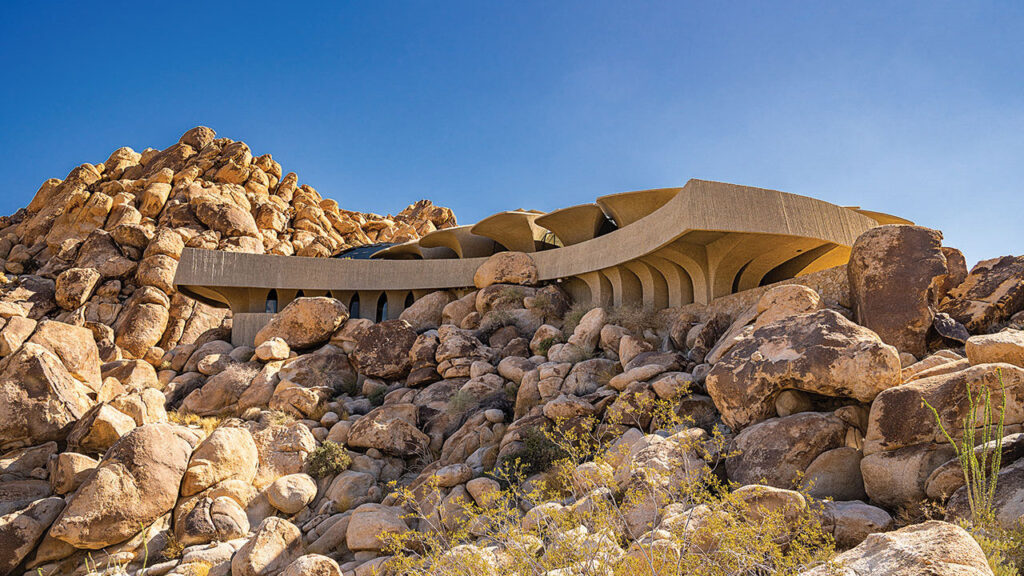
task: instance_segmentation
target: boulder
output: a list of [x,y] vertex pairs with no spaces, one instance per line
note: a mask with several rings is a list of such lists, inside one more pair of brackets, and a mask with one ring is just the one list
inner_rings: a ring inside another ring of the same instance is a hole
[[1024,256],[1015,257],[1005,256],[1003,257],[982,261],[975,265],[963,283],[949,291],[947,298],[940,303],[938,310],[947,314],[965,326],[970,332],[975,334],[988,332],[1014,315],[1024,309]]
[[288,515],[293,515],[297,513],[314,500],[317,493],[317,484],[310,475],[300,473],[283,476],[274,481],[264,492],[271,505],[278,510]]
[[417,338],[417,333],[408,322],[401,320],[391,320],[372,325],[359,335],[355,348],[351,356],[352,364],[359,373],[375,378],[386,379],[398,379],[407,375],[412,363],[410,352]]
[[81,549],[97,550],[126,540],[173,509],[192,449],[199,439],[186,429],[167,424],[152,424],[134,429],[119,440],[106,454],[94,474],[82,484],[49,531],[50,536]]
[[250,432],[246,428],[222,426],[217,428],[197,446],[190,459],[181,484],[181,495],[191,496],[226,480],[239,480],[246,483],[251,482],[256,474],[259,458],[257,447]]
[[89,389],[70,375],[58,357],[41,346],[28,342],[17,352],[0,361],[0,450],[40,444],[51,440],[62,441],[73,423],[83,416],[93,403],[88,396]]
[[301,531],[294,525],[284,519],[272,516],[263,520],[256,529],[254,535],[238,549],[231,561],[231,576],[275,576],[302,555],[304,550]]
[[971,365],[991,363],[1007,363],[1020,367],[1024,367],[1024,331],[1007,328],[999,333],[973,336],[966,340],[966,353]]
[[174,533],[181,545],[190,546],[216,541],[228,541],[246,536],[249,532],[250,524],[245,512],[237,500],[231,496],[222,496],[212,495],[215,497],[199,497],[181,500],[175,511]]
[[430,438],[417,428],[418,410],[414,404],[392,404],[377,408],[357,420],[349,432],[348,437],[349,446],[359,448],[373,448],[390,455],[405,457],[421,455],[428,451]]
[[56,279],[55,294],[55,300],[60,307],[66,310],[74,310],[82,306],[91,298],[101,279],[101,274],[94,268],[71,268],[61,273]]
[[69,448],[84,454],[102,455],[123,436],[136,427],[136,421],[107,403],[100,403],[88,411],[74,426],[68,436],[67,440]]
[[845,438],[846,425],[832,413],[804,412],[781,418],[774,418],[749,426],[736,436],[734,445],[739,454],[725,460],[729,479],[742,485],[760,483],[779,488],[792,488],[801,475],[815,459],[826,452],[842,446]]
[[427,330],[438,328],[441,324],[444,308],[453,300],[452,293],[445,291],[435,291],[420,298],[400,313],[399,319],[408,323],[416,333],[421,333]]
[[255,344],[257,346],[275,337],[283,339],[292,349],[303,349],[326,343],[349,317],[347,307],[335,298],[321,297],[301,297],[295,299],[271,319],[256,335]]
[[354,552],[365,551],[379,551],[383,549],[385,543],[380,537],[386,533],[404,533],[410,529],[402,519],[404,514],[401,508],[385,506],[381,504],[368,503],[360,506],[353,511],[346,533],[346,540],[348,548]]
[[871,534],[890,530],[894,522],[892,517],[883,509],[866,504],[858,500],[851,501],[822,501],[822,526],[830,529],[837,546],[841,549],[848,549],[861,543]]
[[125,304],[114,328],[115,334],[115,342],[130,358],[143,358],[149,350],[159,342],[170,318],[169,311],[170,302],[167,296],[159,289],[149,286],[143,286],[136,290]]
[[[992,572],[983,550],[967,531],[953,524],[939,521],[928,521],[891,532],[871,534],[858,546],[837,556],[833,561],[838,567],[838,575],[847,576],[991,576]],[[829,565],[824,565],[802,573],[802,576],[824,576],[837,573],[837,568]]]
[[62,452],[51,459],[48,465],[51,487],[56,494],[64,495],[76,490],[99,464],[98,460],[85,455],[72,452]]
[[474,275],[474,285],[478,288],[483,288],[496,284],[535,285],[538,281],[538,272],[535,262],[528,254],[521,252],[500,252],[488,258],[476,271]]
[[[994,518],[1004,529],[1009,530],[1019,529],[1024,518],[1024,459],[1019,459],[1009,465],[1005,465],[1000,469],[992,502]],[[953,521],[960,519],[970,519],[972,514],[968,497],[966,486],[961,486],[952,496],[946,504],[946,520]]]
[[86,328],[49,320],[44,320],[38,324],[29,341],[45,348],[58,356],[70,374],[87,385],[92,391],[98,391],[102,384],[99,352],[91,331]]
[[18,350],[33,333],[37,325],[37,321],[30,318],[19,316],[15,316],[8,319],[4,325],[0,328],[0,357],[8,356]]
[[332,559],[322,555],[316,554],[308,554],[297,559],[289,565],[281,574],[281,576],[342,576],[341,571],[337,563]]
[[883,343],[873,332],[850,321],[831,309],[794,316],[763,326],[736,343],[711,370],[706,379],[706,386],[725,423],[737,430],[773,416],[775,397],[784,389],[793,389],[825,396],[853,398],[861,402],[870,402],[882,391],[901,383],[901,363],[896,349]]
[[266,362],[284,360],[288,358],[290,354],[290,349],[287,343],[281,337],[276,337],[266,340],[255,348],[255,356],[260,360]]
[[986,386],[991,392],[994,404],[1001,402],[1000,388],[1005,389],[1007,406],[1005,426],[1024,424],[1024,369],[1007,364],[982,364],[956,372],[918,379],[887,390],[878,395],[871,407],[864,443],[864,455],[922,444],[942,444],[947,442],[936,422],[934,414],[923,402],[928,403],[936,409],[946,430],[954,434],[961,429],[968,411],[967,386],[970,386],[976,402]]
[[804,476],[808,495],[820,499],[830,498],[837,501],[863,500],[867,499],[861,469],[862,452],[856,448],[849,446],[841,446],[821,453],[807,467]]
[[847,268],[855,315],[858,323],[874,331],[886,343],[919,357],[926,353],[926,335],[933,322],[932,300],[933,286],[945,278],[948,270],[941,244],[942,232],[918,226],[904,225],[884,225],[870,229],[859,236],[853,245]]
[[258,463],[257,474],[251,483],[258,489],[263,489],[281,476],[302,472],[309,454],[316,448],[316,440],[307,427],[298,421],[287,424],[265,424],[254,422],[246,424],[256,444],[258,455]]
[[65,504],[64,499],[59,497],[51,497],[35,501],[24,508],[0,517],[0,576],[8,576],[28,555],[63,509]]

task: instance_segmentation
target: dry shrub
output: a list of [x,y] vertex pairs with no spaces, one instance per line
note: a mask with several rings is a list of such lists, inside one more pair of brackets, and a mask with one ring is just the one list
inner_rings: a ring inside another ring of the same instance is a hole
[[331,441],[326,441],[310,453],[306,463],[307,471],[312,476],[317,479],[338,474],[348,469],[352,462],[344,446]]
[[[664,424],[678,460],[631,470],[628,479],[617,481],[615,472],[629,448],[615,449],[599,440],[600,422],[556,423],[543,441],[530,442],[518,461],[499,468],[507,486],[483,502],[445,500],[445,491],[430,482],[413,490],[397,489],[398,502],[409,510],[410,525],[419,529],[385,536],[386,552],[393,555],[385,566],[386,573],[443,576],[508,576],[564,574],[653,575],[665,576],[792,575],[828,561],[835,551],[831,536],[822,528],[816,506],[790,492],[792,505],[763,504],[747,492],[733,492],[712,470],[727,456],[727,440],[720,433],[708,434],[677,418]],[[523,458],[551,461],[547,473],[525,479]],[[654,411],[675,414],[671,406]]]

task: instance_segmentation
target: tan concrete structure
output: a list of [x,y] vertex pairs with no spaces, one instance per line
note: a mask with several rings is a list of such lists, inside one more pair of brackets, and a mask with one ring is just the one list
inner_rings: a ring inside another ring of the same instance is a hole
[[330,295],[357,309],[359,316],[373,319],[394,318],[414,300],[434,290],[471,291],[475,269],[491,254],[507,249],[530,253],[537,266],[540,280],[559,282],[576,300],[615,306],[631,304],[660,308],[710,302],[716,298],[844,264],[856,237],[879,224],[906,221],[887,214],[837,206],[823,201],[777,191],[692,179],[682,188],[670,188],[609,195],[597,199],[596,204],[575,206],[546,214],[527,211],[501,212],[474,225],[439,230],[413,242],[383,249],[368,260],[306,258],[192,250],[183,253],[175,281],[179,289],[206,302],[232,308],[236,344],[250,343],[257,330],[269,319],[268,306],[281,308],[297,296]]

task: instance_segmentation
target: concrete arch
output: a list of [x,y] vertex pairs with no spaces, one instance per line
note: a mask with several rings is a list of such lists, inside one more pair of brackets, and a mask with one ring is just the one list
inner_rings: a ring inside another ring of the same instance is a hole
[[581,243],[596,237],[607,219],[603,210],[596,204],[583,204],[554,211],[539,217],[535,220],[535,224],[543,227],[555,234],[566,246]]
[[507,211],[492,215],[482,220],[471,228],[471,232],[479,236],[487,237],[513,251],[531,253],[536,251],[536,243],[544,236],[544,229],[535,224],[535,220],[540,217],[542,213],[523,211]]
[[785,262],[821,245],[819,240],[803,238],[797,238],[780,239],[777,247],[761,254],[752,260],[744,269],[740,277],[739,286],[740,291],[756,288],[761,285],[761,280],[773,269]]
[[667,307],[669,300],[667,283],[665,279],[655,267],[641,260],[635,260],[624,263],[624,267],[631,271],[640,282],[642,291],[641,300],[643,308],[650,310],[659,309]]

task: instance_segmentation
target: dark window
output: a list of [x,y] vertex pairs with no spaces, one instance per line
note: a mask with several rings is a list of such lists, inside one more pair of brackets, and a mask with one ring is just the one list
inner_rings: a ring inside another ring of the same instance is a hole
[[278,299],[277,295],[276,290],[271,290],[268,295],[265,307],[265,313],[277,313],[278,309]]
[[359,318],[360,304],[359,294],[355,293],[352,298],[349,307],[349,314],[351,318]]
[[383,321],[387,318],[387,299],[385,294],[381,294],[378,299],[376,311],[375,321],[379,323]]
[[412,293],[409,293],[406,298],[403,306],[404,308],[408,308],[414,304],[415,300],[415,299]]

